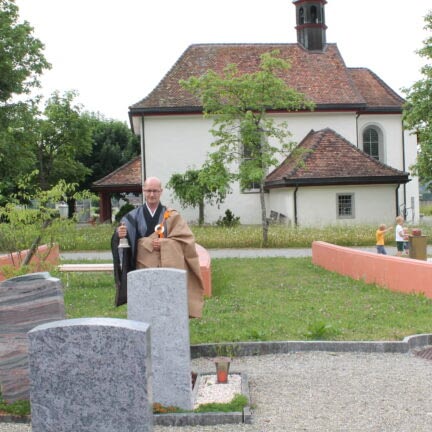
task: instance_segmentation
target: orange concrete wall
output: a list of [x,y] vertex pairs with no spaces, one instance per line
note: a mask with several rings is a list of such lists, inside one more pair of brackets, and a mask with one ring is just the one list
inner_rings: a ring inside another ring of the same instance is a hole
[[312,244],[312,263],[334,272],[351,277],[357,280],[363,280],[367,283],[373,283],[391,290],[406,293],[422,293],[427,297],[432,298],[432,264],[425,261],[421,260],[384,255],[338,246],[323,242],[317,241]]
[[212,296],[211,269],[211,259],[209,254],[207,250],[200,245],[196,243],[196,249],[199,259],[200,268],[201,276],[203,280],[204,288],[204,294],[207,298]]
[[[40,245],[37,251],[34,255],[31,260],[30,265],[32,266],[32,270],[36,272],[43,270],[45,264],[51,264],[56,266],[60,263],[59,246],[57,245],[52,245],[51,247],[47,245]],[[23,251],[14,253],[0,256],[0,281],[5,280],[6,278],[2,271],[2,266],[13,266],[18,269],[25,258],[27,254],[28,250]]]

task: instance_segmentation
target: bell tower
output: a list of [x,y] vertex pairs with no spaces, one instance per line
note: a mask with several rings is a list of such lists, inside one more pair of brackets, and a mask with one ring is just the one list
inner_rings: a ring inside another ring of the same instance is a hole
[[324,5],[328,2],[325,0],[292,0],[296,8],[296,21],[297,39],[298,43],[308,50],[313,51],[322,51],[326,44],[326,31],[327,27],[325,23]]

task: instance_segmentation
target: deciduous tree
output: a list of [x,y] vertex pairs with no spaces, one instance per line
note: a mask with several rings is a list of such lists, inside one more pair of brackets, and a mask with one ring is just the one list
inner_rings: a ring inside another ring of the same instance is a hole
[[139,137],[132,132],[125,122],[115,120],[105,119],[101,114],[84,114],[89,120],[91,126],[92,146],[92,151],[90,155],[84,155],[80,157],[80,161],[91,170],[91,174],[87,176],[85,182],[80,184],[81,187],[89,190],[93,182],[102,178],[129,161],[140,153],[140,146]]
[[211,70],[199,77],[192,77],[180,83],[190,92],[200,98],[203,108],[204,116],[213,119],[213,126],[211,132],[215,138],[213,145],[218,156],[214,159],[225,161],[225,167],[230,169],[231,178],[239,181],[242,189],[258,188],[260,193],[261,213],[263,232],[263,246],[267,245],[268,227],[264,194],[264,182],[270,168],[278,163],[277,155],[287,155],[295,145],[289,139],[290,135],[286,123],[277,124],[269,112],[273,110],[284,111],[297,111],[303,109],[312,109],[314,105],[304,95],[289,87],[280,75],[289,73],[290,64],[288,60],[280,58],[278,50],[262,54],[259,69],[251,73],[240,73],[237,64],[229,64],[221,74]]
[[22,176],[34,169],[35,157],[31,133],[37,101],[27,100],[23,98],[40,85],[39,78],[43,71],[51,67],[43,55],[44,46],[41,41],[33,36],[33,29],[28,22],[19,22],[18,8],[13,0],[1,0],[0,5],[0,205],[6,203],[10,194],[16,192],[16,184]]
[[[411,169],[425,182],[432,180],[432,35],[425,39],[423,48],[417,50],[418,54],[426,60],[426,64],[421,69],[423,78],[418,81],[410,88],[404,89],[406,96],[406,103],[404,109],[404,121],[407,128],[414,131],[417,135],[419,148],[417,162]],[[425,29],[432,32],[432,10],[425,16]]]
[[174,191],[174,194],[183,207],[191,206],[199,208],[199,216],[198,220],[199,226],[203,224],[205,219],[204,212],[205,201],[209,204],[215,203],[216,204],[222,203],[229,192],[229,173],[222,164],[217,164],[216,160],[206,164],[200,170],[196,169],[189,169],[183,174],[177,173],[172,175],[166,186]]

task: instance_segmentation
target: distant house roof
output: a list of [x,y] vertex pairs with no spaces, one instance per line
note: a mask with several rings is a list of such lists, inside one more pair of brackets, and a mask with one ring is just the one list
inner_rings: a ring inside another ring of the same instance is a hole
[[141,156],[137,156],[111,173],[99,180],[95,181],[92,185],[91,190],[98,192],[106,191],[113,192],[142,192],[141,171]]
[[316,110],[336,109],[341,110],[356,110],[370,112],[401,112],[404,100],[372,72],[364,68],[347,68],[336,44],[327,44],[323,51],[308,51],[295,42],[287,44],[197,44],[189,46],[152,92],[146,97],[130,107],[130,115],[187,112],[200,112],[202,108],[199,100],[181,87],[178,81],[187,79],[192,76],[201,76],[209,70],[220,72],[229,64],[237,64],[241,73],[251,73],[258,70],[261,54],[278,49],[281,57],[290,61],[292,67],[284,74],[283,78],[289,86],[304,94],[316,104]]
[[327,128],[316,132],[312,130],[296,148],[294,152],[283,161],[281,165],[267,176],[265,185],[267,189],[291,186],[333,185],[378,184],[403,184],[408,182],[409,173],[403,172],[380,162],[363,152],[330,128]]

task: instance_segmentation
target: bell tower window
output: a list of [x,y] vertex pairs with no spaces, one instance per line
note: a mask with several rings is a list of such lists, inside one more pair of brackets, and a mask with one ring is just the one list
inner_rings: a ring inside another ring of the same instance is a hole
[[304,9],[302,6],[299,10],[299,22],[300,24],[304,24]]

